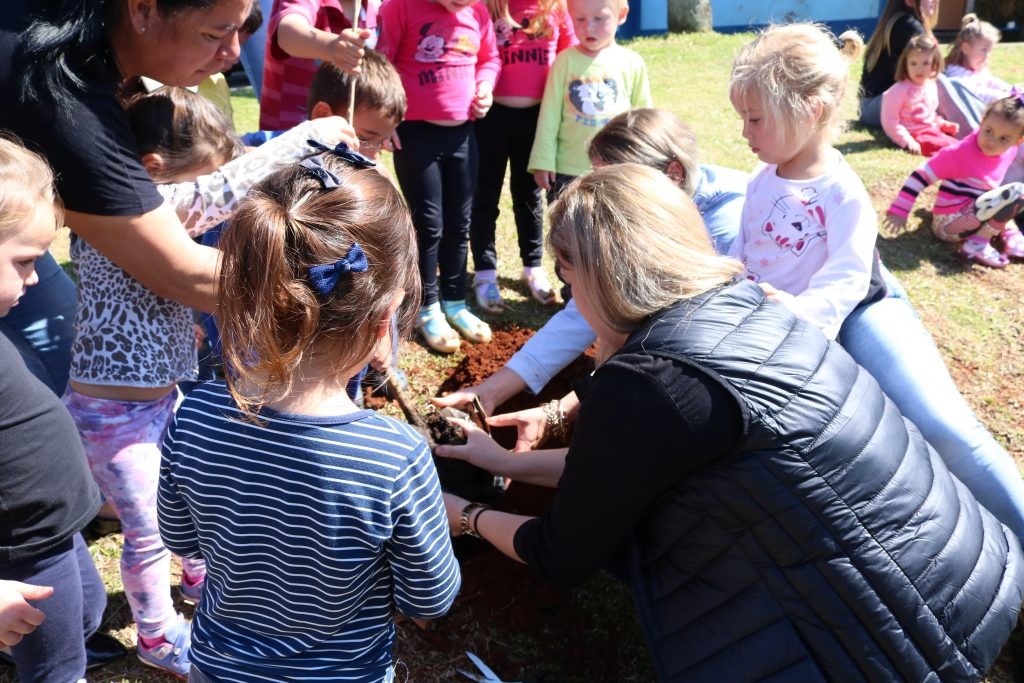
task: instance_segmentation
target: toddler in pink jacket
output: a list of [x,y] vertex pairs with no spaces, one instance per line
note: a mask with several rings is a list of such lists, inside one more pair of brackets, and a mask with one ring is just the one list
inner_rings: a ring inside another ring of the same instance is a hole
[[896,68],[896,83],[883,93],[881,116],[882,127],[894,143],[912,153],[930,156],[940,150],[957,142],[958,125],[940,117],[937,112],[939,102],[936,78],[943,68],[943,59],[937,42],[930,35],[922,34],[912,38],[901,55]]

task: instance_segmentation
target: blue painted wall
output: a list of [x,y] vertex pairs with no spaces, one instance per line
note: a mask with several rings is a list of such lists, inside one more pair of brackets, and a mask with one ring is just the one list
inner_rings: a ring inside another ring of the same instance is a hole
[[629,0],[630,11],[625,22],[617,31],[617,37],[622,38],[650,35],[664,34],[668,32],[668,0]]
[[886,0],[792,0],[711,0],[713,27],[715,31],[726,33],[747,31],[773,23],[812,20],[824,23],[837,35],[846,29],[855,28],[867,39],[872,32]]

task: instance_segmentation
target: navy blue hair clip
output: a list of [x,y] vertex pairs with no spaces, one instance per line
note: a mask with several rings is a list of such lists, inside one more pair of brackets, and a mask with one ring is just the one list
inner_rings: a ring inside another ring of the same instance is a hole
[[341,274],[346,273],[360,273],[368,270],[369,264],[364,252],[358,243],[354,242],[344,257],[333,264],[318,265],[310,267],[308,273],[310,283],[317,292],[325,295],[333,291]]
[[339,157],[357,168],[371,168],[376,166],[376,163],[370,158],[351,148],[344,142],[340,142],[332,148],[318,141],[312,139],[308,139],[307,144],[322,153],[329,153]]
[[1011,90],[1010,96],[1016,98],[1016,104],[1018,108],[1024,107],[1024,90],[1018,89],[1015,85]]
[[323,166],[322,158],[319,156],[311,156],[301,161],[300,166],[304,167],[309,173],[319,181],[323,189],[333,189],[339,187],[341,180],[334,174]]

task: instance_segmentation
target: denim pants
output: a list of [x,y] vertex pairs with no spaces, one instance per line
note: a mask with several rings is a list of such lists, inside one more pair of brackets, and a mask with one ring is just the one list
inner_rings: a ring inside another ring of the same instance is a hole
[[541,266],[543,251],[543,223],[544,195],[527,168],[539,114],[539,105],[523,108],[516,108],[494,104],[486,116],[474,122],[479,152],[479,168],[476,191],[473,203],[470,235],[475,271],[497,269],[496,242],[496,224],[499,214],[499,202],[505,176],[506,165],[509,166],[509,184],[522,264],[527,267]]
[[862,98],[860,101],[860,110],[859,121],[864,125],[871,128],[881,129],[881,116],[882,94],[874,97]]
[[417,235],[420,273],[423,287],[423,305],[434,304],[439,298],[447,301],[465,300],[470,217],[476,184],[478,156],[473,124],[469,122],[453,127],[442,126],[422,121],[400,123],[397,131],[403,148],[393,154],[395,173],[410,210]]
[[71,359],[71,347],[73,340],[77,290],[75,285],[52,256],[48,252],[35,262],[39,283],[29,288],[16,306],[0,319],[0,330],[14,345],[22,356],[28,369],[58,396],[62,395],[67,384]]
[[81,535],[76,533],[73,537],[54,549],[39,556],[0,565],[0,579],[18,581],[35,585],[52,586],[54,591],[50,598],[32,603],[45,614],[45,622],[11,649],[20,683],[69,683],[84,678],[86,667],[85,640],[99,629],[107,600],[104,586]]
[[1014,461],[992,436],[972,411],[954,383],[932,338],[921,322],[898,282],[883,268],[890,295],[877,302],[858,308],[845,320],[837,340],[857,362],[871,373],[907,419],[914,423],[956,477],[968,487],[977,500],[1024,541],[1024,481]]

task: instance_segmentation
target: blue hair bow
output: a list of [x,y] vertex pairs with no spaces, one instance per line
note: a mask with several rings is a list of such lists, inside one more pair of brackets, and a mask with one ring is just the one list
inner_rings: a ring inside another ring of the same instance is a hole
[[1015,85],[1011,90],[1010,96],[1015,98],[1018,107],[1024,107],[1024,90],[1018,89]]
[[341,180],[333,173],[323,166],[323,162],[320,156],[313,156],[302,160],[299,164],[319,181],[323,189],[333,189],[339,187]]
[[368,270],[369,264],[364,252],[358,243],[353,242],[345,256],[341,259],[332,264],[317,265],[309,268],[308,274],[310,283],[315,290],[321,294],[328,294],[334,289],[341,274],[346,273],[360,273]]
[[371,168],[377,165],[372,159],[351,148],[344,142],[340,142],[332,148],[318,141],[312,139],[308,139],[307,144],[322,153],[329,153],[339,157],[357,168]]

